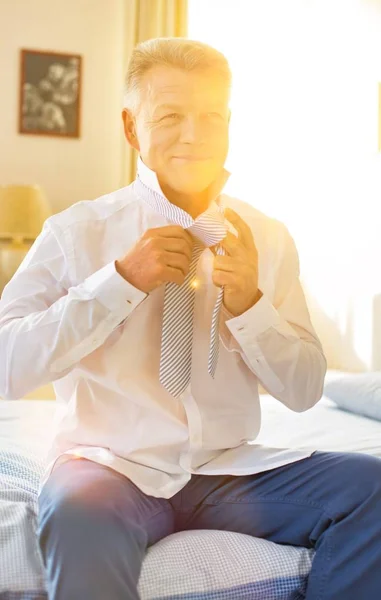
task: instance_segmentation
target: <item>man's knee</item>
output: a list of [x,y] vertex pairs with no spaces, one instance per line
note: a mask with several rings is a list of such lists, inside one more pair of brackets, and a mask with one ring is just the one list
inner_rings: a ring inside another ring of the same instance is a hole
[[121,485],[100,485],[100,482],[93,479],[80,479],[72,480],[70,485],[61,477],[58,469],[45,485],[39,498],[39,535],[45,537],[53,532],[60,535],[64,540],[74,540],[80,537],[86,538],[89,542],[103,537],[103,543],[109,536],[129,538],[138,536],[141,543],[145,543],[145,535],[143,530],[139,525],[138,512],[139,514],[138,499],[133,495],[128,494],[128,490]]
[[39,543],[54,598],[102,598],[113,597],[138,598],[136,587],[147,544],[147,535],[145,527],[141,526],[136,516],[134,494],[129,495],[129,485],[120,480],[121,485],[112,477],[105,473],[106,478],[78,477],[67,478],[68,469],[60,473],[58,468],[42,489],[39,500],[39,525],[38,529]]
[[39,502],[39,518],[40,522],[48,520],[55,523],[55,525],[63,527],[70,525],[83,526],[86,522],[93,523],[100,522],[111,518],[115,510],[111,503],[104,498],[97,497],[93,498],[86,493],[86,489],[82,489],[80,493],[71,491],[55,493],[50,489],[45,495],[41,494]]

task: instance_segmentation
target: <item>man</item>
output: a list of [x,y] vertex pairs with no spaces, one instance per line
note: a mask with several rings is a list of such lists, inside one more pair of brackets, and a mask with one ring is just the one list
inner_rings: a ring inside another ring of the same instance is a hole
[[285,226],[221,192],[228,174],[223,169],[228,147],[230,71],[224,56],[204,44],[181,39],[157,39],[136,47],[129,66],[123,118],[126,140],[140,153],[138,177],[132,185],[92,202],[82,202],[50,218],[17,274],[5,289],[0,312],[0,342],[3,349],[0,376],[0,395],[14,399],[47,382],[54,381],[57,398],[65,405],[40,492],[39,539],[47,571],[50,600],[137,600],[137,583],[146,548],[175,531],[187,529],[229,529],[285,544],[317,548],[307,590],[307,600],[353,600],[377,598],[381,584],[381,461],[367,456],[272,449],[246,443],[256,438],[260,428],[258,382],[293,411],[307,410],[320,399],[327,363],[311,324],[299,279],[297,251]]

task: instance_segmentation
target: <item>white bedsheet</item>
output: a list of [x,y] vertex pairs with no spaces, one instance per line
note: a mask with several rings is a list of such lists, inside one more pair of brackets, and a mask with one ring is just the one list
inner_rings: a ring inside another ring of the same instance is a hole
[[337,408],[335,404],[324,396],[315,407],[304,413],[295,413],[283,406],[280,402],[269,396],[263,395],[261,399],[262,407],[262,425],[260,434],[255,442],[278,447],[306,447],[326,451],[349,452],[364,452],[381,458],[381,422],[347,412]]
[[8,401],[1,400],[0,403],[0,447],[8,449],[12,447],[26,448],[32,453],[34,458],[42,458],[47,452],[51,444],[53,432],[52,426],[57,404],[53,401],[26,400]]

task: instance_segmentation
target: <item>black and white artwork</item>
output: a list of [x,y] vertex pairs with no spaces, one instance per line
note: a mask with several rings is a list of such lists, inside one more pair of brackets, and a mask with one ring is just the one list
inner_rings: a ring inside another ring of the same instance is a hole
[[20,103],[19,112],[19,132],[25,134],[46,135],[68,137],[80,137],[80,111],[82,60],[80,55],[66,54],[33,50],[21,50],[21,59]]

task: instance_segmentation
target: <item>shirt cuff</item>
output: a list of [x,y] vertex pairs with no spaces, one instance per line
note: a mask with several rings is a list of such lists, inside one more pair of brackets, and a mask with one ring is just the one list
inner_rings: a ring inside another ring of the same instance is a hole
[[122,277],[117,271],[115,265],[115,260],[100,269],[86,279],[84,283],[85,289],[104,306],[111,312],[118,312],[125,318],[146,298],[147,294],[136,288]]
[[259,301],[242,315],[230,319],[225,322],[226,326],[242,348],[253,342],[258,336],[270,328],[279,325],[281,319],[279,314],[267,297],[263,294]]

